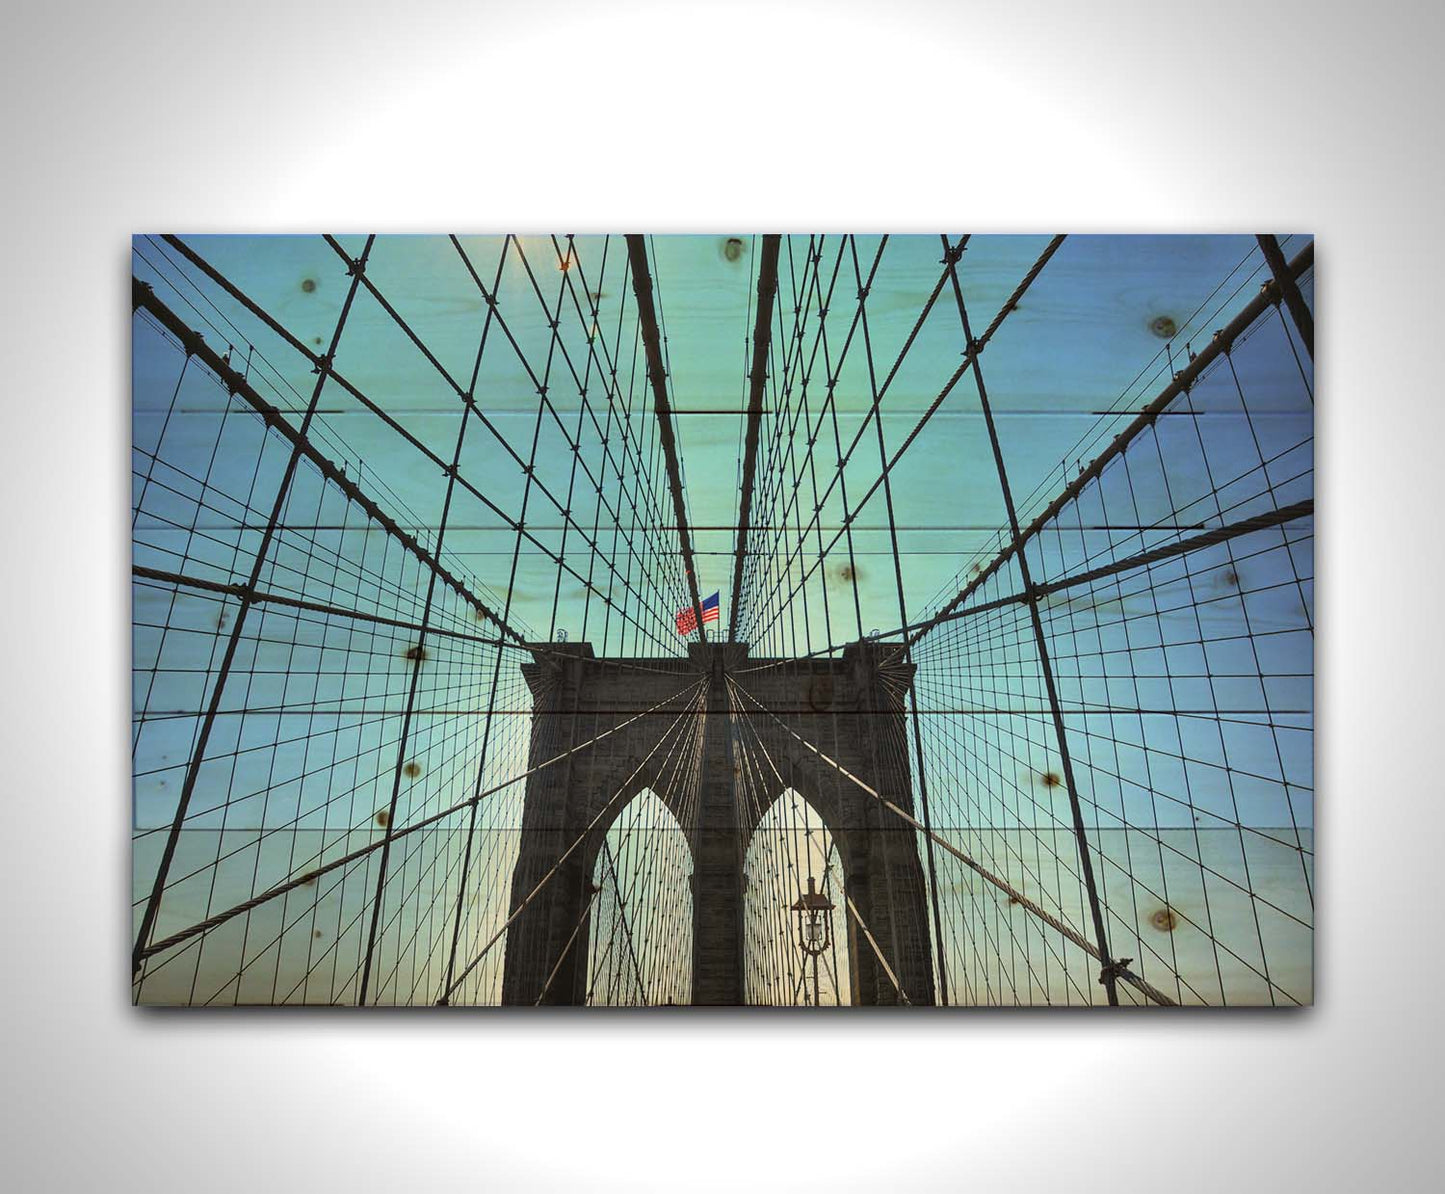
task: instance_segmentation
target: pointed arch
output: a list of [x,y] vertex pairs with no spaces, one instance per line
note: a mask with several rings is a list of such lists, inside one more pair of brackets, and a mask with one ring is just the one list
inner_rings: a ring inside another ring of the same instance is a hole
[[693,943],[693,855],[684,829],[665,800],[649,787],[643,787],[627,802],[596,842],[592,857],[585,947],[587,958],[585,1003],[600,1006],[629,1006],[691,1003],[692,991]]
[[[784,789],[761,814],[748,842],[744,857],[744,990],[747,1003],[782,1006],[850,1004],[854,999],[847,919],[844,863],[838,843],[821,813],[794,787]],[[809,878],[834,906],[826,915],[830,944],[816,959],[816,967],[800,949],[793,904],[808,888]]]

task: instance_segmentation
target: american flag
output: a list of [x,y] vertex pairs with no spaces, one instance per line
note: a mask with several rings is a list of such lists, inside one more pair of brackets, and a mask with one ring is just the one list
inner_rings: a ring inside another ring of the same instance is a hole
[[[696,630],[696,615],[693,607],[689,605],[676,613],[676,624],[678,633],[685,636]],[[707,598],[701,604],[703,623],[718,622],[720,615],[720,590]]]

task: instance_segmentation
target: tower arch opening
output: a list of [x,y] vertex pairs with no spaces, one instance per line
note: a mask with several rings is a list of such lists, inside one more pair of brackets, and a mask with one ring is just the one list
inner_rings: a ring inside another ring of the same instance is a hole
[[585,1003],[596,1006],[648,1006],[691,1003],[693,974],[693,857],[684,829],[660,796],[645,787],[624,806],[598,844],[592,868],[587,933],[588,962]]
[[[780,1006],[847,1005],[853,1001],[843,863],[835,840],[819,812],[796,790],[788,787],[765,810],[751,836],[744,857],[744,988],[746,1003]],[[821,908],[811,917],[797,905],[807,900],[810,890],[832,908]]]

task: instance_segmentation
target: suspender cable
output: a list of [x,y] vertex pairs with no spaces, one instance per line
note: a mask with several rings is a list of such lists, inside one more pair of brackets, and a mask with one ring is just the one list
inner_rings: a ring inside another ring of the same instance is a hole
[[1286,260],[1275,235],[1259,234],[1257,239],[1266,262],[1269,266],[1311,360],[1314,356],[1314,332],[1313,317],[1298,286],[1295,275]]
[[[960,606],[1047,525],[1118,457],[1137,436],[1155,424],[1160,414],[1179,396],[1189,390],[1205,369],[1228,350],[1281,295],[1278,282],[1271,282],[1198,352],[1195,358],[1173,378],[1075,479],[1067,484],[1042,512],[936,614],[909,635],[910,646]],[[1311,242],[1289,264],[1288,274],[1296,279],[1313,265],[1313,246]]]

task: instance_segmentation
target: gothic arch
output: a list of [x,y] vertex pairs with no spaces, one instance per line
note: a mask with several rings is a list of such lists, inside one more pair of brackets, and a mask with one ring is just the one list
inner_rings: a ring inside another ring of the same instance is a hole
[[[853,985],[850,963],[844,868],[839,846],[821,813],[796,788],[785,788],[758,817],[744,854],[744,987],[747,1003],[792,1006],[802,1004],[838,1005],[851,1003]],[[830,943],[817,960],[817,992],[815,996],[809,960],[798,949],[796,920],[789,907],[812,883],[835,907],[826,916]]]
[[645,785],[621,807],[609,825],[590,842],[591,901],[584,940],[581,933],[572,948],[584,951],[586,982],[585,1002],[592,1005],[686,1004],[692,1000],[693,862],[691,844],[670,803]]

